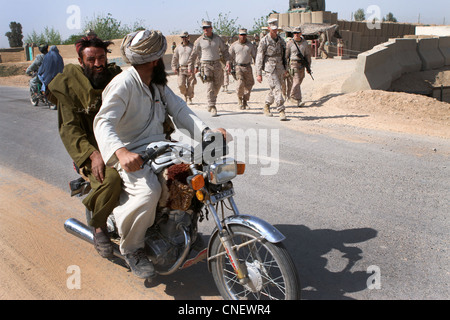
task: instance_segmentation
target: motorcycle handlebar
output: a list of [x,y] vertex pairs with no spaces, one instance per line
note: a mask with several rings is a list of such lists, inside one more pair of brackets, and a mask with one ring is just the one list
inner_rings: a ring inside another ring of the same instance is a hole
[[143,163],[142,167],[147,163],[154,160],[158,157],[165,153],[170,146],[171,145],[167,144],[160,147],[146,150],[141,154],[141,157],[144,163]]

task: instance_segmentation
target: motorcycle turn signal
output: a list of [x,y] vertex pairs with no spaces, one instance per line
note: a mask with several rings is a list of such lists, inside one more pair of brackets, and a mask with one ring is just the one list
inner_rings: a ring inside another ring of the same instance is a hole
[[196,175],[192,176],[191,176],[187,178],[188,185],[189,184],[192,188],[193,190],[197,191],[201,189],[205,186],[205,183],[203,175],[199,174]]
[[246,167],[245,163],[241,162],[237,162],[237,175],[241,175],[244,174]]

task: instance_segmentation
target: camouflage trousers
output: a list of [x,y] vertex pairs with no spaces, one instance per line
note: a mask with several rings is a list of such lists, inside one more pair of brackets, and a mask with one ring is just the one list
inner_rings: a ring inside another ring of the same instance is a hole
[[238,98],[243,100],[244,101],[249,101],[251,91],[255,83],[253,72],[251,65],[245,66],[241,66],[237,65],[236,68],[237,90],[237,92]]
[[290,93],[292,88],[292,84],[293,82],[291,74],[289,73],[288,75],[284,77],[283,88],[283,94],[285,98],[285,100],[288,100],[290,97]]
[[289,94],[289,97],[298,101],[302,101],[302,98],[301,85],[305,77],[305,67],[301,66],[299,62],[291,62],[291,66],[290,73],[292,76],[292,86],[291,90]]
[[285,70],[280,68],[276,68],[272,73],[267,73],[266,76],[269,86],[269,92],[266,98],[265,103],[270,106],[275,103],[278,113],[285,110],[284,102],[285,102],[283,95],[283,86],[284,80]]
[[217,97],[220,91],[220,89],[224,83],[224,71],[222,65],[220,61],[209,62],[201,61],[201,71],[204,78],[205,84],[207,88],[207,92],[208,108],[215,107],[216,105]]
[[188,69],[186,68],[181,67],[179,71],[178,78],[178,86],[181,94],[188,98],[193,99],[194,97],[194,88],[197,83],[197,81],[195,77],[195,74],[189,74]]

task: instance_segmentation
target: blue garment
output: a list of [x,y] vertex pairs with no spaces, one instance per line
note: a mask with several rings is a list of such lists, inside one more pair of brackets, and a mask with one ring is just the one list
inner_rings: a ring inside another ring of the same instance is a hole
[[56,46],[52,46],[49,51],[45,56],[43,62],[38,71],[38,76],[42,83],[42,88],[41,90],[45,92],[48,85],[58,73],[62,73],[64,68],[64,64],[63,59],[59,53],[59,51]]

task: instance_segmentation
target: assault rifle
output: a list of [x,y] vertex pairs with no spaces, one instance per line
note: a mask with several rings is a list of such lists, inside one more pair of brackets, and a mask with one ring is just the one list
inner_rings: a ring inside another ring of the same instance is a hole
[[292,40],[294,43],[298,51],[297,55],[300,60],[301,65],[306,68],[306,70],[313,80],[314,80],[312,73],[311,66],[309,62],[303,54],[302,54],[300,49],[297,44],[295,40]]

